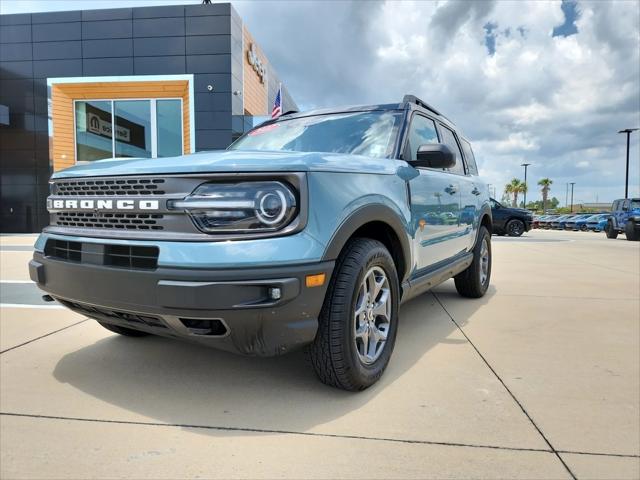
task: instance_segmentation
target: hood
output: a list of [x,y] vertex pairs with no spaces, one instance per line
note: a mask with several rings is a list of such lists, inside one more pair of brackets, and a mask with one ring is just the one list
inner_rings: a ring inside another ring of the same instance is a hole
[[223,150],[203,152],[175,157],[163,158],[109,159],[84,163],[56,173],[51,177],[55,179],[94,176],[110,176],[152,174],[193,174],[227,172],[293,172],[320,171],[358,173],[393,174],[406,163],[397,160],[336,153]]

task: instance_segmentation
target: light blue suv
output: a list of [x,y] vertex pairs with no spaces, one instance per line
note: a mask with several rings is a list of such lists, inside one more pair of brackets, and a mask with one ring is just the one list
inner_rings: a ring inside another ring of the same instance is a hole
[[482,297],[488,288],[491,272],[491,212],[487,187],[479,178],[471,146],[449,120],[418,98],[406,95],[401,103],[286,114],[249,131],[225,151],[205,152],[176,158],[107,160],[88,163],[53,174],[48,205],[52,220],[37,241],[29,275],[50,298],[97,321],[110,331],[129,336],[154,334],[187,339],[237,353],[262,356],[279,355],[308,344],[313,365],[322,382],[348,390],[361,390],[376,382],[388,364],[396,338],[399,304],[452,277],[461,296]]

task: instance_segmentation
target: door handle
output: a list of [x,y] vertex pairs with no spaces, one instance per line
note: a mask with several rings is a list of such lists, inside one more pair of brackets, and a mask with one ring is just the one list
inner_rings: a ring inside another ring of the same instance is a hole
[[474,188],[471,192],[472,194],[478,196],[476,195],[480,195],[481,192],[479,191],[477,187],[474,186]]
[[445,188],[445,192],[451,195],[457,193],[457,189],[455,185],[451,184],[449,186]]

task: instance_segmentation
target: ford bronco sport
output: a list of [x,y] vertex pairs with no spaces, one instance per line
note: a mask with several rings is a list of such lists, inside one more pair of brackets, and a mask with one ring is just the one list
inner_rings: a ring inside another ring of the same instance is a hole
[[619,233],[625,233],[626,239],[630,241],[640,241],[640,198],[634,198],[632,199],[621,199],[613,201],[611,214],[608,218],[605,228],[607,238],[612,239],[616,239]]
[[245,355],[272,356],[309,344],[312,365],[321,381],[341,389],[362,390],[377,381],[388,364],[397,337],[399,304],[452,277],[460,295],[474,298],[484,296],[491,278],[491,210],[487,186],[480,180],[470,144],[446,117],[414,96],[406,96],[401,103],[286,114],[249,131],[226,150],[172,158],[144,159],[111,159],[76,166],[53,175],[48,206],[52,219],[37,241],[29,275],[50,299],[95,320],[112,332],[129,336],[154,334],[190,340]]

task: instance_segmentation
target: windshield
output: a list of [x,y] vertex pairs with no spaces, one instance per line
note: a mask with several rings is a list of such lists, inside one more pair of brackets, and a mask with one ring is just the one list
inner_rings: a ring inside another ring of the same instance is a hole
[[368,111],[362,112],[342,113],[295,118],[276,122],[255,128],[240,138],[228,148],[232,150],[254,150],[320,152],[355,154],[381,158],[390,157],[393,153],[394,143],[402,115],[402,111]]
[[630,209],[632,210],[636,209],[640,209],[640,199],[632,199],[631,202]]

